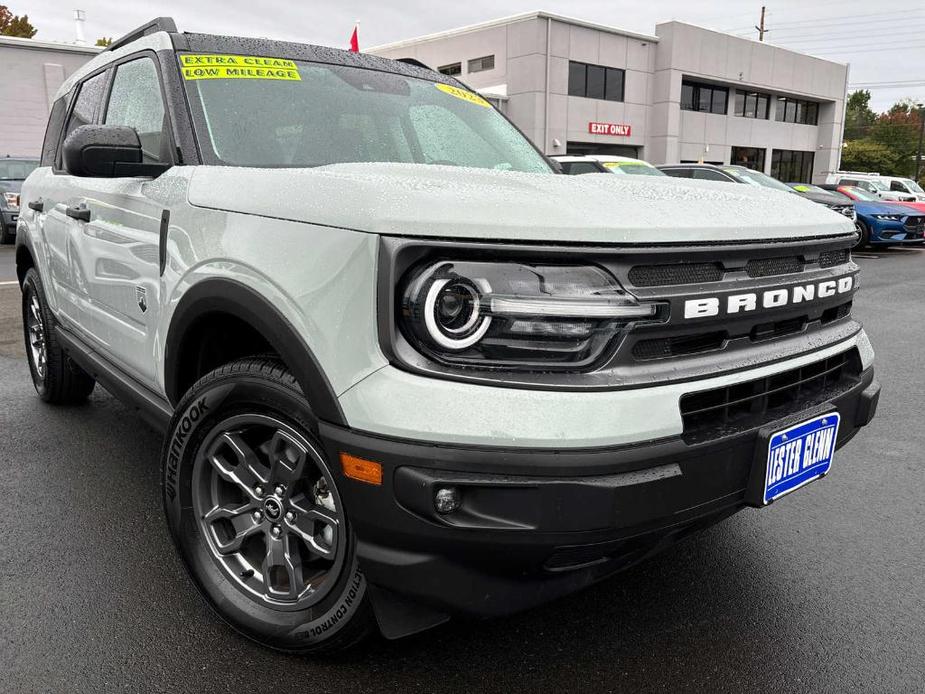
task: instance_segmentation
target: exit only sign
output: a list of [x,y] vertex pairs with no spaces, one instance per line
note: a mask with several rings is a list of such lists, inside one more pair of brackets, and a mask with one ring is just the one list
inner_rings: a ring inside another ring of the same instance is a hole
[[601,135],[620,136],[631,136],[631,126],[628,124],[624,124],[600,122],[589,122],[587,131],[591,134]]

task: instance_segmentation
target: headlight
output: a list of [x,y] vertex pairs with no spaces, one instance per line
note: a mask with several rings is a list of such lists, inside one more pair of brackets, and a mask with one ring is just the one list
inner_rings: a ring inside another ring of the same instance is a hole
[[5,205],[8,209],[16,211],[19,210],[20,199],[20,195],[16,193],[8,192],[3,193]]
[[892,214],[874,214],[873,217],[879,220],[886,221],[901,221],[904,215]]
[[593,364],[626,326],[632,322],[658,320],[663,309],[656,303],[641,303],[622,289],[615,279],[601,269],[593,266],[531,264],[511,262],[447,261],[433,263],[411,271],[399,290],[400,303],[399,326],[406,339],[421,353],[440,362],[459,366],[579,369]]

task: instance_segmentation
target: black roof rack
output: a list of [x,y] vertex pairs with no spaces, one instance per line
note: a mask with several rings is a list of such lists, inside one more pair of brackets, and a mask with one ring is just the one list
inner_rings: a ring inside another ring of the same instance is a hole
[[108,46],[106,50],[114,50],[145,36],[162,31],[175,34],[178,30],[175,21],[169,17],[158,17],[115,40]]

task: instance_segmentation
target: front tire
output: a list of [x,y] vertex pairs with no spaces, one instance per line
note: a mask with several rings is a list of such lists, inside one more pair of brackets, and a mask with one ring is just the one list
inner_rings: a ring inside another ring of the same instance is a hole
[[350,647],[370,633],[373,623],[365,578],[357,566],[356,545],[334,477],[317,438],[317,423],[298,384],[282,363],[274,358],[255,357],[239,360],[216,369],[199,380],[182,399],[172,418],[162,457],[164,504],[170,532],[193,581],[216,613],[239,632],[264,645],[287,652],[304,653],[339,650]]
[[42,282],[38,273],[34,268],[30,268],[25,275],[22,287],[22,315],[26,352],[34,387],[42,400],[49,403],[64,405],[82,403],[88,398],[95,386],[95,380],[68,357],[59,345],[54,329],[54,318],[47,304]]

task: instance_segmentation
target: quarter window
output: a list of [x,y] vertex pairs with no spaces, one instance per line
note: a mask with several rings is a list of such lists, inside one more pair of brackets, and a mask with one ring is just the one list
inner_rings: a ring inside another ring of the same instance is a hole
[[728,88],[686,81],[682,82],[681,109],[685,110],[725,115],[727,112]]
[[625,71],[621,69],[570,61],[569,66],[569,95],[573,96],[620,102],[624,101]]
[[66,110],[66,97],[62,97],[55,102],[53,106],[50,114],[43,145],[40,165],[44,167],[53,166],[56,159],[56,155],[64,121]]
[[471,73],[490,70],[494,69],[495,65],[495,55],[490,55],[474,59],[468,61],[468,72]]
[[104,122],[108,124],[127,126],[134,128],[138,134],[142,147],[144,163],[170,162],[169,140],[165,126],[165,111],[158,74],[153,61],[147,57],[121,64],[117,67]]

